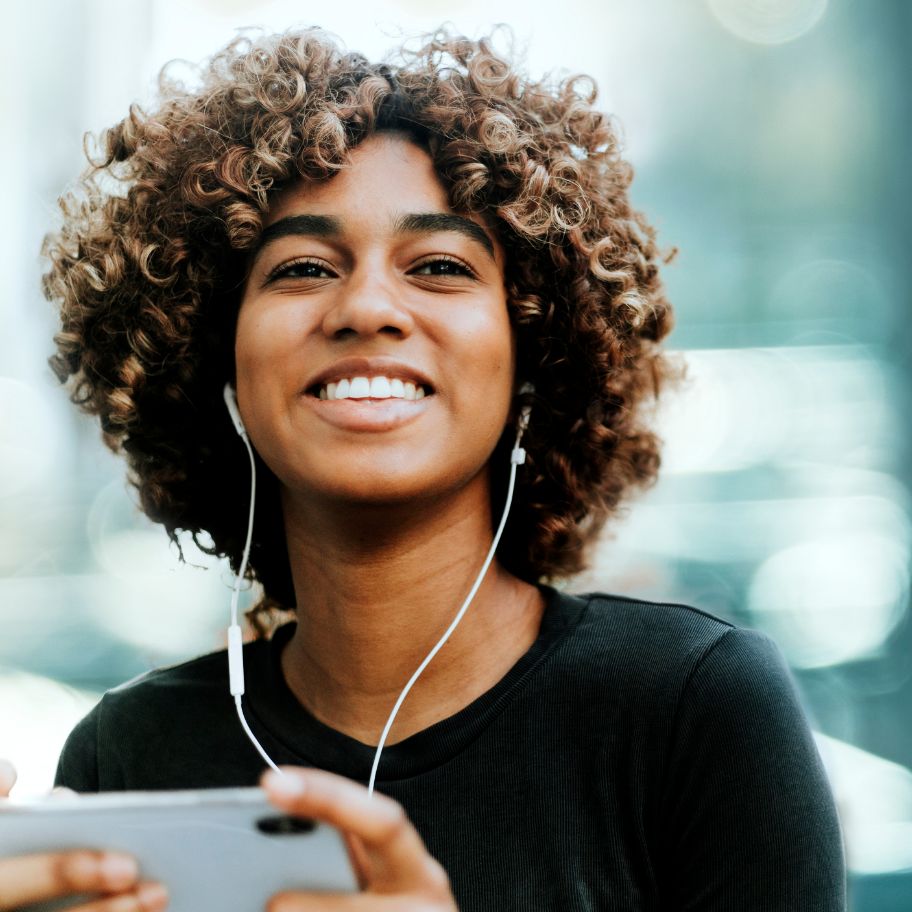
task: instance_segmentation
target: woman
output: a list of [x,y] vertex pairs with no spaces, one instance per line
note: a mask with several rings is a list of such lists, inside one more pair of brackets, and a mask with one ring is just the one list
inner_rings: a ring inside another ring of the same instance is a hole
[[[125,453],[145,512],[169,530],[189,529],[265,590],[252,621],[265,634],[284,608],[296,619],[244,647],[245,696],[232,686],[249,738],[231,705],[225,652],[152,673],[108,694],[70,736],[59,763],[58,783],[80,791],[252,785],[267,759],[286,769],[263,780],[275,804],[342,828],[364,891],[353,898],[285,894],[273,909],[415,909],[837,910],[845,904],[839,825],[822,767],[782,658],[770,639],[686,606],[601,595],[574,598],[542,584],[583,567],[586,546],[631,490],[655,479],[659,442],[644,424],[643,407],[677,371],[658,347],[672,323],[659,280],[654,232],[626,198],[632,174],[585,78],[534,83],[482,42],[439,34],[392,66],[371,64],[315,30],[232,44],[212,60],[198,90],[164,82],[158,111],[131,114],[107,134],[97,168],[64,203],[64,227],[46,246],[52,262],[44,287],[63,312],[54,369],[86,411],[99,415],[107,444]],[[147,910],[163,899],[140,895],[132,868],[116,900]],[[495,561],[482,571],[515,474],[515,495]],[[258,482],[249,559],[245,545],[250,464]],[[22,897],[40,881],[9,859]],[[404,701],[403,685],[433,655]],[[237,408],[235,434],[221,396]]]

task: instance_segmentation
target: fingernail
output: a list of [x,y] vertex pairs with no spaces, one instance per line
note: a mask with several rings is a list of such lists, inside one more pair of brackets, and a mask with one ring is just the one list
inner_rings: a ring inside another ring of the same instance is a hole
[[116,887],[132,883],[138,875],[138,866],[136,860],[130,856],[110,854],[104,857],[100,863],[100,867],[102,875],[109,886]]
[[278,773],[274,771],[270,771],[264,778],[264,785],[271,790],[281,795],[289,797],[297,797],[303,794],[306,790],[306,786],[304,781],[299,776],[285,773]]
[[168,900],[168,894],[166,889],[162,884],[156,883],[145,883],[138,888],[137,893],[137,897],[145,912],[156,912],[161,909],[165,908]]

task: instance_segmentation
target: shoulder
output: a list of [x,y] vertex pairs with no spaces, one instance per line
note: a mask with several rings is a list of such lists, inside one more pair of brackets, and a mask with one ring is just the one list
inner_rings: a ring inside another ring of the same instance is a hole
[[808,896],[833,898],[827,908],[845,908],[840,830],[832,796],[791,672],[776,642],[763,632],[740,626],[692,605],[595,593],[581,596],[559,595],[566,631],[553,655],[549,681],[563,718],[582,719],[586,745],[599,744],[599,777],[611,806],[633,807],[649,837],[651,856],[674,907],[698,908],[712,895],[728,908],[805,909]]
[[581,595],[557,593],[556,597],[568,628],[551,658],[549,677],[552,682],[573,682],[573,691],[584,699],[604,701],[607,696],[618,708],[668,726],[684,707],[717,707],[719,701],[781,699],[784,693],[793,699],[795,685],[778,645],[764,632],[739,625],[694,606],[671,601],[656,601],[598,592]]
[[[189,756],[194,755],[195,745],[203,742],[213,748],[208,753],[218,755],[219,739],[230,741],[235,732],[234,707],[229,694],[227,652],[220,650],[184,662],[152,670],[106,692],[89,714],[80,721],[67,738],[58,763],[56,783],[80,791],[115,790],[159,781],[163,757],[171,756],[176,744]],[[244,645],[245,665],[256,668],[269,648],[268,640],[259,640]]]
[[[100,739],[114,732],[145,733],[151,738],[161,737],[165,728],[193,724],[193,720],[210,711],[222,711],[229,702],[229,689],[227,651],[222,649],[179,663],[151,670],[105,692],[100,701],[75,729],[73,735],[84,740],[91,734]],[[244,645],[246,665],[268,648],[268,641],[258,640]]]
[[614,676],[633,677],[642,685],[675,678],[684,683],[702,663],[717,649],[733,648],[741,652],[777,652],[777,647],[765,633],[741,626],[694,606],[672,601],[656,601],[601,592],[576,595],[557,593],[556,598],[570,629],[562,644],[563,658],[571,662],[578,671],[598,676],[610,669]]
[[[133,718],[147,714],[157,715],[162,706],[179,705],[185,712],[193,707],[204,707],[214,702],[220,705],[229,702],[229,675],[227,649],[221,649],[175,664],[153,669],[106,692],[101,700],[101,708],[105,715],[128,715]],[[249,682],[262,676],[268,665],[271,640],[257,639],[244,644],[243,649],[245,675]]]
[[587,605],[580,619],[580,632],[606,644],[614,643],[625,648],[637,647],[638,651],[666,653],[670,651],[693,650],[699,651],[714,643],[729,631],[736,628],[735,624],[694,606],[673,601],[658,601],[601,592],[562,597],[584,601]]
[[109,690],[103,696],[100,707],[104,713],[125,713],[134,715],[137,711],[141,713],[147,707],[175,701],[206,699],[210,694],[227,692],[228,684],[227,655],[225,650],[220,650],[179,663],[154,669]]
[[672,754],[685,759],[685,766],[690,768],[701,754],[710,766],[720,756],[742,754],[745,763],[753,763],[773,745],[788,745],[810,759],[816,753],[798,685],[778,645],[767,633],[735,624],[693,606],[596,593],[582,597],[580,619],[567,639],[565,670],[591,699],[609,700],[615,709],[614,721],[623,718],[628,730],[658,733]]

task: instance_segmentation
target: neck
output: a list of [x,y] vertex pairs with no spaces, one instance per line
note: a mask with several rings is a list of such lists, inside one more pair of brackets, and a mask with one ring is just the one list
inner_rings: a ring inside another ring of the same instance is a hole
[[[453,620],[478,575],[493,538],[487,485],[478,484],[444,500],[421,505],[320,509],[286,494],[283,499],[287,542],[298,607],[298,627],[282,658],[286,680],[300,701],[320,720],[366,743],[375,744],[400,691]],[[388,743],[393,743],[454,713],[490,688],[529,647],[538,634],[542,608],[539,590],[510,575],[494,561],[464,617],[443,648],[424,671],[397,716]]]

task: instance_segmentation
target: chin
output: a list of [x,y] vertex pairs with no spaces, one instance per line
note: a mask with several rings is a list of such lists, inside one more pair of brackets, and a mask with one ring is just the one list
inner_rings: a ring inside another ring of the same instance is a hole
[[353,466],[343,472],[309,473],[306,480],[298,479],[297,483],[283,484],[288,496],[298,496],[308,501],[334,505],[347,510],[361,508],[388,508],[437,502],[450,497],[468,494],[474,487],[485,488],[477,494],[487,497],[487,476],[483,467],[443,474],[422,471],[418,466],[401,467],[384,469],[375,465],[370,470]]

